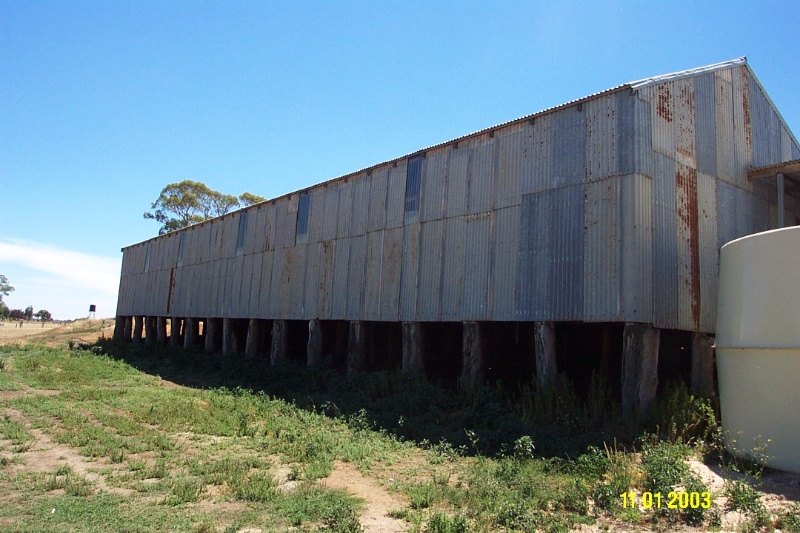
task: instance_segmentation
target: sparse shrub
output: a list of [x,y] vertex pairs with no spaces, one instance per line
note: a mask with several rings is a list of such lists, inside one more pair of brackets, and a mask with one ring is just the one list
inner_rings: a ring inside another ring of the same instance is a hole
[[800,533],[800,504],[795,503],[792,507],[788,509],[778,517],[777,527],[788,533]]
[[[687,523],[693,525],[700,525],[704,522],[709,510],[701,506],[695,507],[690,506],[682,511],[683,520]],[[686,492],[690,494],[695,493],[701,494],[708,491],[708,488],[697,475],[690,473],[684,477],[683,486]]]
[[726,481],[725,494],[727,498],[726,509],[730,511],[740,511],[748,515],[756,513],[764,508],[760,495],[754,488],[744,481],[740,480]]
[[411,485],[406,490],[407,493],[410,499],[410,507],[416,510],[425,509],[431,506],[435,500],[437,490],[435,486],[429,482]]
[[163,502],[168,505],[178,505],[197,501],[203,488],[203,484],[199,480],[190,478],[184,478],[180,479],[175,479],[170,482],[170,493]]
[[698,397],[690,392],[685,383],[681,381],[668,387],[662,398],[656,400],[650,410],[648,426],[654,431],[660,439],[673,443],[689,444],[700,441],[711,442],[719,427],[715,408],[710,399]]
[[440,512],[435,512],[428,522],[425,531],[428,533],[467,533],[469,530],[466,519],[460,515],[450,517]]
[[327,526],[328,530],[334,533],[361,533],[363,530],[360,524],[358,515],[355,510],[351,506],[344,502],[338,502],[327,510],[323,517],[323,523]]
[[684,461],[690,450],[682,444],[674,444],[670,442],[663,441],[654,443],[645,442],[642,451],[642,464],[645,475],[644,485],[646,490],[656,493],[668,494],[674,486],[680,483],[689,471]]
[[234,488],[235,496],[239,499],[248,501],[263,502],[271,501],[275,499],[278,493],[277,488],[277,484],[273,477],[268,473],[260,472],[254,472],[236,482]]
[[635,467],[632,457],[624,452],[615,448],[611,449],[606,447],[605,452],[608,463],[608,467],[601,483],[595,486],[593,493],[593,498],[596,506],[603,510],[609,511],[621,508],[620,494],[627,492],[633,481],[635,469]]
[[517,439],[514,444],[514,458],[519,460],[532,459],[535,457],[535,446],[533,440],[530,436],[525,435]]

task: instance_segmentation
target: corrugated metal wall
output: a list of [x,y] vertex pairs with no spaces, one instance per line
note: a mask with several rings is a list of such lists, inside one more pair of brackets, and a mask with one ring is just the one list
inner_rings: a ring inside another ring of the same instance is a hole
[[[731,239],[770,227],[776,217],[769,192],[746,178],[746,169],[800,157],[800,148],[746,64],[609,91],[578,103],[486,131],[303,191],[308,207],[307,233],[297,235],[299,192],[124,249],[118,315],[198,316],[403,321],[537,320],[646,322],[665,328],[710,332],[714,329],[718,248]],[[406,203],[408,189],[419,198]],[[408,168],[416,174],[406,187]]]

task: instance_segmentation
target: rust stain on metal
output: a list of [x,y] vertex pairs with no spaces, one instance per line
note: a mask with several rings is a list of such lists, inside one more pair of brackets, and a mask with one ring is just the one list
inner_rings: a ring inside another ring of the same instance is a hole
[[683,85],[680,90],[679,97],[681,102],[685,103],[686,113],[688,119],[679,120],[678,129],[679,127],[678,142],[676,148],[681,159],[688,164],[694,165],[696,160],[695,153],[695,126],[693,118],[695,115],[695,96],[693,91],[687,86]]
[[691,307],[692,321],[695,327],[699,327],[701,295],[700,282],[699,218],[697,187],[697,172],[694,168],[678,165],[676,172],[676,186],[679,192],[677,210],[678,217],[689,232],[688,243],[690,258],[689,266],[690,270],[685,282],[691,299]]
[[671,93],[669,84],[665,84],[658,87],[657,113],[668,122],[673,122],[673,114],[671,100]]
[[744,125],[745,145],[748,153],[752,150],[751,127],[751,120],[749,96],[749,89],[748,78],[746,69],[740,69],[742,80],[742,101]]
[[171,314],[171,309],[174,291],[175,277],[175,272],[176,268],[172,268],[170,272],[170,277],[168,293],[168,298],[166,310],[167,315]]

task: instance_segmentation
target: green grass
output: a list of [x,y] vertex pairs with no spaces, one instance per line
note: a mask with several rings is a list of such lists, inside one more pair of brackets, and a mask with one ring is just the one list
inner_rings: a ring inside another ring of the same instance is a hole
[[[20,530],[72,530],[117,531],[121,523],[129,531],[218,531],[259,528],[265,531],[359,531],[358,517],[365,504],[344,492],[328,488],[325,481],[338,461],[353,464],[364,474],[383,480],[406,503],[391,514],[408,522],[411,531],[566,531],[581,524],[610,522],[669,529],[675,521],[712,528],[721,510],[682,510],[671,515],[648,510],[623,508],[619,494],[630,491],[706,490],[704,484],[686,468],[686,458],[715,446],[716,408],[676,386],[654,407],[661,421],[651,420],[646,438],[635,438],[644,430],[621,422],[609,397],[607,384],[597,375],[592,380],[592,400],[582,401],[562,378],[544,392],[527,383],[512,391],[487,386],[462,395],[391,371],[346,377],[330,369],[312,370],[290,364],[270,368],[265,362],[238,356],[106,343],[83,349],[55,349],[32,345],[1,347],[0,389],[54,389],[60,394],[30,394],[0,402],[0,408],[12,407],[24,415],[25,424],[7,415],[0,418],[0,438],[10,442],[0,462],[0,485],[9,497],[0,508],[0,524],[13,523]],[[23,464],[27,445],[34,440],[26,424],[45,433],[55,444],[77,450],[89,471],[100,473],[108,489],[69,468],[39,474],[8,468],[13,464]],[[791,531],[799,522],[791,511],[768,517],[759,509],[755,488],[733,482],[725,492],[730,505],[746,513],[753,528],[770,520]],[[235,505],[230,511],[210,512],[218,501]],[[291,485],[277,477],[275,465],[281,463]],[[188,386],[165,386],[160,377]],[[118,488],[132,494],[123,498],[112,492]]]

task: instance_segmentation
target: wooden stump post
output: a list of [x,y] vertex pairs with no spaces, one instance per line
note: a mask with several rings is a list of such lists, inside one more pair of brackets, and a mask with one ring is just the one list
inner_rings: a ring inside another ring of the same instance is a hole
[[366,326],[362,321],[351,321],[349,328],[347,357],[346,372],[349,375],[365,370],[367,357]]
[[272,329],[272,334],[270,354],[270,364],[274,366],[284,361],[287,355],[288,340],[287,337],[287,327],[286,320],[273,320]]
[[260,348],[261,328],[260,320],[255,319],[250,319],[248,323],[248,331],[246,340],[245,353],[251,357],[257,357]]
[[173,317],[170,320],[170,325],[171,329],[170,334],[170,346],[175,347],[179,347],[181,344],[182,323],[183,321],[181,318]]
[[166,342],[167,337],[166,330],[166,318],[160,316],[156,318],[157,342],[163,346]]
[[633,323],[626,323],[623,334],[622,373],[622,406],[623,416],[640,418],[646,414],[656,395],[658,384],[658,355],[660,335],[660,331],[645,324]]
[[129,342],[132,340],[133,320],[131,316],[125,316],[124,319],[124,325],[123,338],[125,342]]
[[405,374],[423,377],[425,376],[424,354],[424,345],[422,324],[418,322],[402,322],[402,372]]
[[553,322],[536,322],[534,326],[534,347],[535,357],[536,379],[537,388],[541,392],[553,382],[557,373],[557,367],[555,337],[555,326]]
[[193,346],[197,343],[197,323],[195,319],[190,317],[186,317],[184,321],[184,343],[183,347],[187,349]]
[[311,368],[319,366],[323,358],[322,349],[323,343],[321,323],[319,319],[311,319],[308,324],[307,358],[307,366]]
[[714,397],[714,337],[710,335],[701,333],[694,333],[692,341],[692,357],[691,380],[692,393],[706,397]]
[[133,343],[140,344],[142,340],[143,320],[143,316],[134,316],[133,339]]
[[117,316],[115,319],[115,326],[113,336],[113,341],[118,342],[122,340],[123,338],[125,323],[125,318]]
[[475,388],[483,379],[484,375],[485,363],[484,359],[485,355],[482,326],[480,322],[463,322],[462,361],[462,370],[459,382],[462,389],[469,390]]
[[233,324],[232,319],[228,318],[224,318],[223,321],[222,344],[222,353],[225,354],[233,353],[233,343]]
[[206,323],[204,345],[204,351],[207,353],[212,353],[216,351],[217,341],[217,334],[218,319],[214,318],[207,318]]

